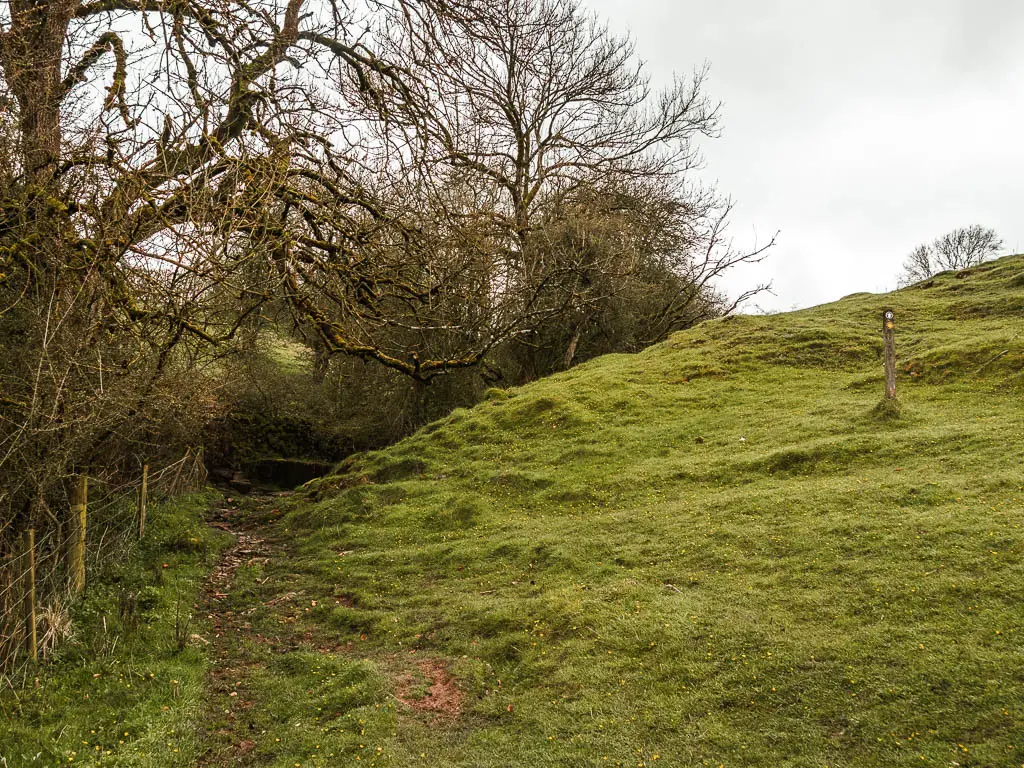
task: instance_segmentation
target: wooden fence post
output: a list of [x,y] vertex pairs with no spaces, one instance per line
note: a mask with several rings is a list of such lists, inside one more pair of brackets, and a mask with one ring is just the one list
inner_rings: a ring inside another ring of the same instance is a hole
[[144,464],[138,504],[138,534],[140,539],[144,537],[146,520],[148,485],[148,480],[149,464]]
[[74,479],[71,494],[71,511],[68,529],[68,536],[67,557],[69,572],[69,587],[73,595],[84,591],[86,578],[85,567],[85,548],[87,509],[88,481],[85,476],[80,476]]
[[169,496],[173,496],[177,494],[178,490],[178,482],[181,476],[184,466],[191,455],[191,449],[187,447],[186,453],[180,463],[167,492]]
[[893,309],[884,309],[883,314],[884,365],[885,369],[885,400],[891,400],[896,399],[896,361],[895,344],[894,313]]
[[37,623],[36,618],[36,573],[35,550],[35,529],[30,529],[24,533],[24,552],[26,556],[25,587],[25,603],[26,641],[28,654],[32,661],[38,661]]
[[208,478],[208,474],[205,466],[204,451],[203,447],[200,447],[197,452],[196,457],[196,474],[197,478],[196,485],[197,490],[202,489],[206,485]]

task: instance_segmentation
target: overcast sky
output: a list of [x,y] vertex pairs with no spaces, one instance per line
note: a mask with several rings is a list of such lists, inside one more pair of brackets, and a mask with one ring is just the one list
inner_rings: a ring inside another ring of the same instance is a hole
[[1004,239],[1006,253],[1024,250],[1024,1],[1004,0],[582,0],[618,32],[630,32],[656,83],[709,62],[708,94],[723,102],[723,137],[704,142],[705,176],[737,201],[731,232],[737,245],[752,244],[780,231],[779,244],[765,264],[735,272],[724,285],[733,291],[762,280],[772,280],[775,296],[761,296],[756,304],[772,310],[811,306],[858,292],[894,289],[901,262],[912,247],[957,227],[977,223],[994,228]]

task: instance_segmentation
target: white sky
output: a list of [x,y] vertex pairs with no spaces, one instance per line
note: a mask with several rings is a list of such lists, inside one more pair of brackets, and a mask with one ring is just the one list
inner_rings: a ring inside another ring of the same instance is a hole
[[977,223],[997,229],[1008,253],[1024,252],[1024,81],[1024,1],[1006,0],[582,0],[620,34],[629,31],[656,84],[669,82],[673,72],[687,74],[706,61],[711,65],[707,94],[723,102],[723,137],[703,143],[706,166],[702,175],[737,200],[731,231],[738,247],[763,241],[780,229],[779,244],[764,264],[735,271],[723,284],[731,292],[770,279],[775,295],[755,300],[763,309],[782,310],[826,302],[854,292],[891,290],[904,258],[912,247],[958,227]]

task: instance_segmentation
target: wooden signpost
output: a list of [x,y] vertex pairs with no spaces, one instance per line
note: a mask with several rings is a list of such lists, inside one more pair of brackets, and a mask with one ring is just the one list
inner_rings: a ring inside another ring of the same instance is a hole
[[886,308],[883,312],[884,367],[885,371],[885,400],[896,400],[896,367],[894,311]]

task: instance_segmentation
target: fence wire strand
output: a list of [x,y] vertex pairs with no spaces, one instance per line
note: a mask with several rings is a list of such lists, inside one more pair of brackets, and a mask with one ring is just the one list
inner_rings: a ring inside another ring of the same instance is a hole
[[[70,625],[67,612],[75,597],[69,586],[66,554],[76,535],[66,522],[36,531],[34,552],[27,551],[20,536],[8,541],[8,551],[0,550],[0,687],[13,689],[27,685],[34,663],[28,650],[29,623],[27,601],[30,555],[35,555],[36,630],[39,637],[39,660],[45,660],[69,631]],[[136,479],[114,485],[90,478],[90,494],[99,493],[88,501],[85,557],[86,574],[95,573],[112,553],[123,551],[138,540],[138,505],[142,482],[141,474]],[[202,452],[189,450],[181,459],[148,474],[147,497],[149,502],[156,503],[205,486],[207,479]]]

